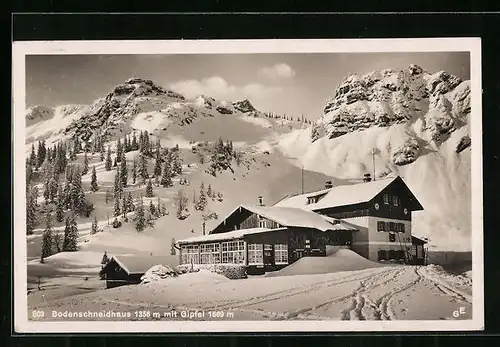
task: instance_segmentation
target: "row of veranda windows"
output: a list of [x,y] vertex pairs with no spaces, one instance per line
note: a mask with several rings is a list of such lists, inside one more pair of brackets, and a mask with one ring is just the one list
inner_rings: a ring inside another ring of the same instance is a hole
[[[244,241],[231,241],[227,242],[196,245],[181,245],[181,264],[215,264],[219,263],[226,264],[245,264],[245,248]],[[271,245],[255,244],[248,244],[248,265],[262,265],[264,262],[264,251],[269,252],[273,250]],[[288,244],[274,244],[274,260],[275,264],[288,264]]]

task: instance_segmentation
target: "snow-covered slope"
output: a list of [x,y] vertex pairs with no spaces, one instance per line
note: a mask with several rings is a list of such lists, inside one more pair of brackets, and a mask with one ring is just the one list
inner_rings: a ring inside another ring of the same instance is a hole
[[278,147],[308,170],[321,172],[337,178],[358,180],[366,173],[374,174],[373,159],[375,159],[375,176],[401,175],[424,207],[424,211],[414,213],[414,233],[431,239],[430,246],[441,249],[470,250],[471,222],[470,146],[469,121],[474,115],[470,114],[470,92],[469,81],[463,81],[442,71],[434,74],[429,74],[420,67],[413,65],[406,70],[390,70],[376,71],[363,76],[351,75],[334,91],[334,97],[326,103],[324,115],[308,130],[298,130],[280,137]]

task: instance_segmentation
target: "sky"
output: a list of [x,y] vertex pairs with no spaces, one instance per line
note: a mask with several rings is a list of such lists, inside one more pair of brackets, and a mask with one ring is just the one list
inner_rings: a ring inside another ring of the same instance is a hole
[[389,68],[406,68],[411,64],[417,64],[432,73],[444,70],[465,80],[470,79],[470,57],[468,52],[419,53],[319,53],[241,54],[189,54],[153,55],[35,55],[26,56],[26,106],[42,105],[50,107],[66,104],[89,104],[98,98],[106,96],[114,87],[131,77],[139,77],[153,80],[157,84],[180,93],[189,98],[201,94],[231,101],[248,98],[257,109],[295,117],[302,114],[309,119],[316,119],[321,115],[324,105],[344,78],[353,73],[362,74],[375,70]]

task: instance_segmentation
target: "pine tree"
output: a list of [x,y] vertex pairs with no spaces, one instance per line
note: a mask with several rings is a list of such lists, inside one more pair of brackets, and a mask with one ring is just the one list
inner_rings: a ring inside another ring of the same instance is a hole
[[139,168],[138,169],[142,184],[145,184],[146,181],[149,177],[147,166],[147,160],[145,155],[144,154],[140,156]]
[[126,219],[127,217],[127,213],[129,212],[127,198],[125,194],[123,194],[122,201],[122,213],[124,218]]
[[115,195],[114,202],[114,210],[113,215],[116,217],[120,216],[121,212],[120,207],[120,199],[118,195]]
[[128,169],[126,159],[125,152],[122,152],[122,154],[120,162],[120,175],[122,187],[127,187],[128,181]]
[[139,137],[139,141],[138,148],[140,153],[142,154],[144,149],[144,137],[143,132],[141,129]]
[[135,208],[134,205],[132,196],[130,192],[128,192],[127,199],[127,210],[130,211],[134,211]]
[[114,182],[114,196],[120,198],[123,191],[121,175],[120,176],[120,171],[118,168],[115,173]]
[[123,149],[120,137],[117,142],[116,160],[118,162],[120,162],[122,158]]
[[136,133],[134,132],[133,134],[131,148],[133,150],[138,150],[139,148],[139,146],[137,142]]
[[138,232],[142,232],[145,228],[146,227],[146,223],[144,205],[143,201],[141,196],[141,200],[136,208],[136,212],[134,220],[135,224],[135,227]]
[[166,188],[171,187],[173,186],[171,169],[170,167],[170,163],[167,161],[166,160],[164,167],[160,184],[164,187]]
[[50,212],[48,212],[47,211],[45,223],[46,221],[46,226],[42,236],[41,253],[41,262],[43,263],[45,258],[50,256],[53,254],[52,250],[53,240],[52,217]]
[[112,169],[112,165],[111,152],[109,145],[108,147],[107,153],[106,157],[105,166],[106,171],[110,171]]
[[83,164],[82,175],[84,175],[88,173],[89,167],[89,162],[87,152],[87,148],[84,153],[84,160]]
[[43,163],[45,161],[46,153],[45,141],[43,140],[42,140],[38,142],[37,162],[37,168],[39,168]]
[[137,161],[135,157],[134,156],[132,171],[132,176],[133,184],[136,184],[137,174]]
[[99,190],[98,184],[97,181],[96,170],[94,165],[92,169],[91,180],[91,191],[95,192]]
[[158,197],[157,200],[156,212],[156,216],[159,218],[161,216],[162,204],[160,197]]
[[207,190],[207,195],[209,198],[213,198],[214,196],[213,197],[214,191],[213,193],[210,183]]
[[172,163],[172,169],[174,173],[174,174],[181,175],[182,173],[182,161],[178,153],[179,152],[175,152]]
[[145,196],[149,198],[154,196],[154,195],[151,179],[149,179],[146,187],[146,191]]
[[91,226],[91,230],[90,234],[92,235],[98,233],[99,231],[98,227],[98,223],[96,215],[94,215],[94,219]]
[[117,167],[117,159],[116,156],[113,162],[113,167]]
[[162,175],[161,164],[161,155],[159,150],[158,152],[157,150],[156,155],[154,170],[154,176],[157,177]]
[[100,160],[101,162],[105,160],[104,146],[102,145],[101,144],[100,151]]
[[204,187],[204,183],[202,181],[200,188],[199,196],[198,200],[196,204],[196,209],[199,211],[204,211],[207,205],[207,199],[205,193]]
[[36,211],[36,187],[30,187],[27,192],[26,215],[26,234],[28,235],[32,235],[34,231],[35,226],[37,222]]
[[76,213],[80,213],[85,203],[85,196],[83,190],[81,179],[81,174],[79,166],[76,166],[73,172],[71,185],[70,196],[69,200],[70,208]]
[[57,232],[56,231],[53,235],[53,245],[55,248],[55,253],[57,253],[61,252],[62,248],[62,244],[61,246],[62,240],[61,235]]
[[64,232],[63,251],[78,251],[78,239],[79,235],[78,232],[78,228],[75,214],[72,214],[66,218],[66,224]]
[[58,191],[57,197],[56,214],[56,220],[59,222],[63,222],[64,220],[64,216],[65,198],[64,193],[62,187],[60,187]]
[[174,199],[176,207],[176,214],[177,218],[181,220],[185,219],[188,215],[187,205],[188,201],[188,199],[184,194],[182,190],[179,190],[175,198]]
[[175,238],[172,238],[171,243],[171,249],[170,254],[172,255],[176,255],[176,243]]
[[35,147],[34,144],[32,144],[30,158],[29,157],[29,162],[32,167],[36,167],[37,165],[37,159],[35,151]]
[[156,216],[157,212],[156,211],[155,205],[152,202],[152,200],[150,200],[149,209],[149,213],[150,211],[151,216]]

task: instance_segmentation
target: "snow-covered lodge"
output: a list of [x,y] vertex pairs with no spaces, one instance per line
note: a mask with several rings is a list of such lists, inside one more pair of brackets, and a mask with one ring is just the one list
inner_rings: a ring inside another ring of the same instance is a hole
[[181,264],[239,264],[246,265],[249,274],[276,270],[286,266],[305,256],[326,256],[326,245],[349,248],[368,259],[375,261],[397,260],[415,264],[424,263],[425,253],[424,246],[426,241],[412,235],[411,228],[412,212],[422,210],[423,208],[401,177],[373,181],[367,176],[363,183],[341,186],[329,186],[324,190],[287,197],[272,206],[264,206],[261,200],[258,206],[241,205],[237,207],[217,226],[206,235],[177,241],[180,248]]

